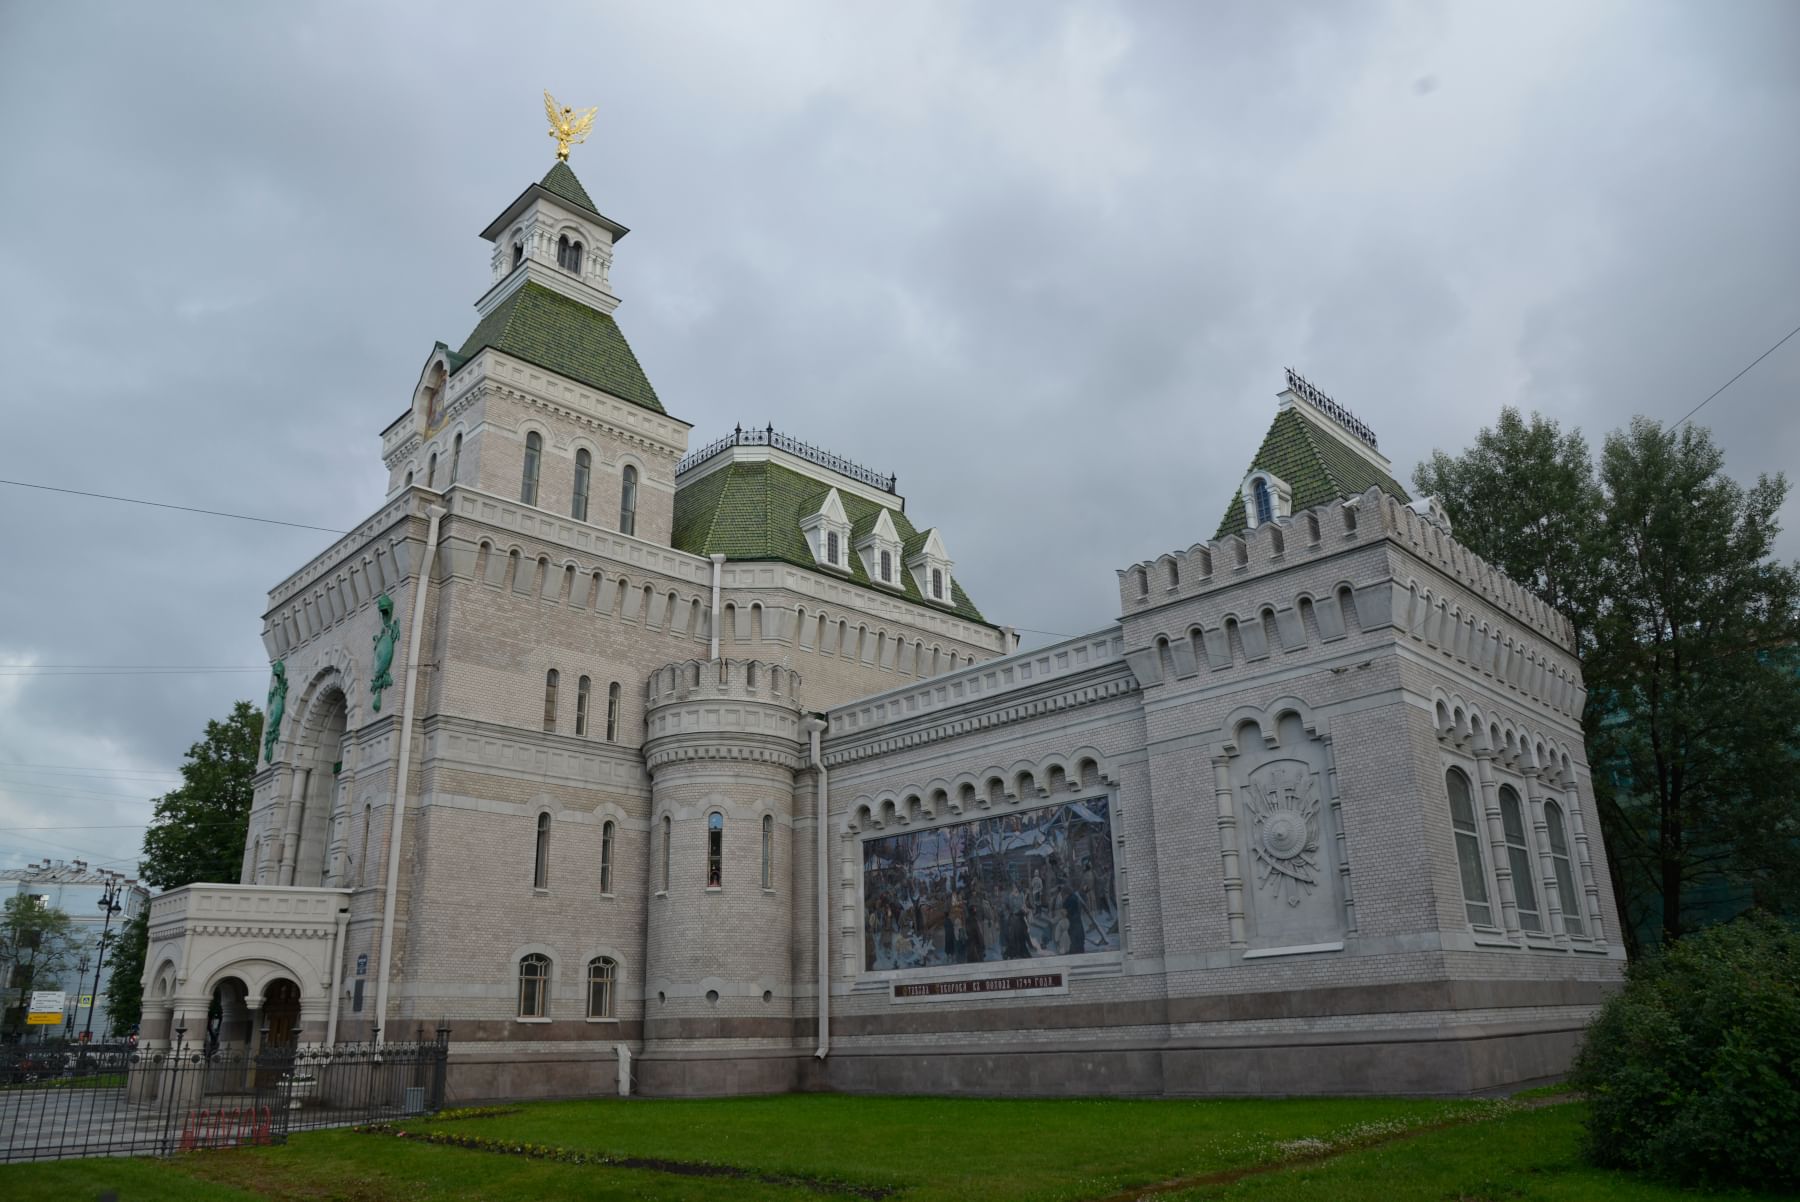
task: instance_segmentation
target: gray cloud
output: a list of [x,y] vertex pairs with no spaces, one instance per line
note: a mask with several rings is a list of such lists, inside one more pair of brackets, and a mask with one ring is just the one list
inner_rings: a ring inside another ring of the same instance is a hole
[[[573,163],[604,211],[634,228],[615,266],[621,321],[669,408],[705,438],[740,422],[771,422],[899,475],[915,516],[943,527],[964,582],[995,620],[1072,633],[1114,617],[1114,568],[1209,535],[1268,420],[1282,365],[1296,365],[1373,424],[1402,476],[1433,447],[1459,448],[1506,403],[1539,409],[1599,439],[1638,412],[1673,420],[1800,320],[1800,162],[1786,148],[1800,122],[1800,11],[1774,0],[1710,8],[1634,3],[1498,8],[1446,5],[551,6],[524,22],[504,6],[11,6],[0,11],[0,345],[7,367],[0,475],[342,527],[371,510],[383,492],[377,432],[400,412],[432,341],[461,339],[486,281],[486,248],[474,234],[549,163],[537,91],[602,107],[598,132]],[[0,488],[0,663],[258,665],[263,594],[330,536]],[[154,772],[170,772],[206,720],[265,687],[256,672],[230,677],[0,677],[0,826],[142,822]],[[1703,410],[1741,478],[1800,458],[1800,339]],[[0,833],[0,863],[46,854],[131,855],[135,830]],[[51,776],[8,763],[108,770]]]

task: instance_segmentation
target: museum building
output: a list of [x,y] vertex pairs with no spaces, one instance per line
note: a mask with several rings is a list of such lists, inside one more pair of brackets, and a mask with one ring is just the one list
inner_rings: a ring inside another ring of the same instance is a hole
[[1407,495],[1368,427],[1293,371],[1210,539],[1120,569],[1117,622],[1033,651],[978,609],[956,573],[954,525],[925,525],[888,477],[771,428],[739,429],[690,452],[688,424],[668,413],[616,322],[611,266],[627,228],[602,214],[564,160],[487,225],[493,279],[465,341],[432,347],[405,411],[380,433],[390,490],[373,514],[270,591],[263,636],[275,665],[240,881],[172,889],[152,899],[143,1034],[152,1049],[218,1013],[210,1039],[338,1044],[451,1028],[449,1096],[466,1100],[634,1092],[683,1095],[805,1089],[1058,1094],[1472,1093],[1559,1075],[1625,964],[1580,726],[1584,692],[1568,619],[1459,545],[1439,506]]

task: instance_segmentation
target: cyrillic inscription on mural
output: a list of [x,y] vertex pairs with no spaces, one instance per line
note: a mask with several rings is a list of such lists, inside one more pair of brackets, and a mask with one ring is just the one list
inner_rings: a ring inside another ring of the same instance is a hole
[[893,987],[893,996],[897,999],[929,998],[1044,990],[1062,990],[1065,986],[1063,973],[1057,972],[964,980],[937,981],[902,984],[896,983]]
[[863,965],[871,971],[1015,960],[1120,950],[1119,915],[1114,893],[1114,869],[1109,798],[1094,797],[873,839],[863,843]]

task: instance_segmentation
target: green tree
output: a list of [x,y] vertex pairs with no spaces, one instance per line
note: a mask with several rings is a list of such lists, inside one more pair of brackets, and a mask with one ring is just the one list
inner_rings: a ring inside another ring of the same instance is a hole
[[1626,717],[1590,723],[1591,759],[1612,766],[1622,787],[1600,797],[1609,850],[1622,869],[1659,897],[1664,941],[1684,934],[1683,895],[1703,884],[1747,886],[1758,901],[1785,906],[1800,875],[1800,680],[1793,654],[1800,645],[1800,569],[1771,558],[1787,484],[1780,474],[1745,488],[1724,475],[1723,455],[1705,429],[1671,430],[1643,417],[1605,441],[1599,474],[1608,500],[1596,644],[1587,664],[1594,699]]
[[114,933],[109,958],[111,970],[105,990],[108,1033],[115,1036],[125,1035],[137,1023],[142,1012],[143,978],[148,940],[148,907],[127,921]]
[[189,748],[187,761],[180,767],[183,785],[156,800],[152,822],[145,835],[140,877],[155,889],[170,889],[198,881],[235,882],[240,875],[263,717],[249,701],[238,701],[224,721],[208,721],[203,739]]
[[0,917],[0,965],[4,970],[7,992],[7,1024],[16,1032],[23,1030],[30,992],[42,986],[54,986],[74,963],[80,941],[70,916],[46,905],[37,894],[21,893],[7,899]]
[[1494,429],[1482,429],[1469,449],[1454,458],[1439,449],[1414,471],[1414,484],[1422,495],[1435,495],[1451,517],[1456,537],[1514,580],[1529,587],[1568,617],[1577,630],[1578,653],[1586,651],[1597,604],[1601,549],[1595,518],[1603,508],[1586,441],[1578,430],[1563,433],[1558,424],[1534,413],[1527,423],[1516,408],[1505,407]]

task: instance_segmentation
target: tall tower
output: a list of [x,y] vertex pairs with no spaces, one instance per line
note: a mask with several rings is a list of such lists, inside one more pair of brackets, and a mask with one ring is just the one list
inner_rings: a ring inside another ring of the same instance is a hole
[[638,1089],[645,1094],[780,1092],[797,1086],[793,1049],[794,927],[796,892],[807,878],[797,870],[794,840],[796,773],[803,769],[801,676],[776,663],[718,659],[674,663],[655,672],[647,685],[645,762],[652,779],[650,893],[647,923],[644,1046],[637,1073]]

